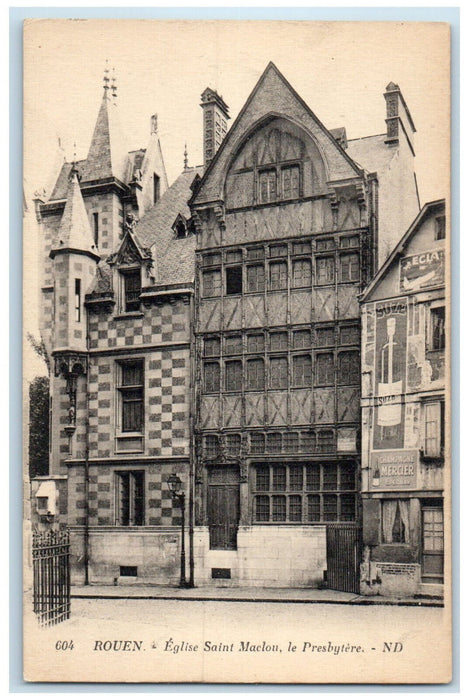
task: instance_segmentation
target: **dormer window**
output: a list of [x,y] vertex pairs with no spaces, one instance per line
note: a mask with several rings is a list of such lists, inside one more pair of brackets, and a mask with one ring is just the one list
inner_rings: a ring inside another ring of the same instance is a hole
[[186,237],[187,235],[187,228],[185,224],[182,220],[179,220],[175,226],[176,238],[181,239]]
[[123,303],[124,311],[127,312],[139,311],[140,309],[141,279],[141,273],[140,269],[134,270],[121,271],[123,279]]

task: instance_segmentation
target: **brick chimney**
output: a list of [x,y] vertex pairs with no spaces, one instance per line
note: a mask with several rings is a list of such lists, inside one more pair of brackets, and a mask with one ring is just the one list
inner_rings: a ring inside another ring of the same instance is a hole
[[229,108],[219,94],[215,91],[207,87],[201,96],[201,106],[203,110],[204,168],[207,168],[214,157],[226,134],[227,130],[227,121],[229,118]]
[[414,134],[416,131],[412,117],[398,85],[391,82],[387,86],[384,95],[386,103],[386,114],[387,134],[386,143],[390,146],[398,145],[402,140],[406,140],[413,155],[415,155],[414,146]]

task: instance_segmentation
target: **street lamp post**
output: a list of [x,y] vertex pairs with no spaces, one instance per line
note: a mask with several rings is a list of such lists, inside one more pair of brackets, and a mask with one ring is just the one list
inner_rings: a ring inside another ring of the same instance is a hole
[[180,578],[179,587],[186,588],[191,585],[186,582],[185,569],[185,493],[181,490],[182,486],[182,481],[176,474],[172,474],[167,480],[167,484],[172,498],[173,505],[181,509],[181,542],[180,565]]

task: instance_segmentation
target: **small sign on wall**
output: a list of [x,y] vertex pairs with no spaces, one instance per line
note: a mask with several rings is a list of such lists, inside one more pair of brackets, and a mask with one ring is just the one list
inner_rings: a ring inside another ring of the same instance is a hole
[[418,450],[385,450],[371,453],[370,489],[382,491],[389,490],[400,490],[413,489],[417,487]]
[[444,250],[433,250],[402,258],[400,262],[400,292],[413,292],[437,286],[442,286],[444,283]]

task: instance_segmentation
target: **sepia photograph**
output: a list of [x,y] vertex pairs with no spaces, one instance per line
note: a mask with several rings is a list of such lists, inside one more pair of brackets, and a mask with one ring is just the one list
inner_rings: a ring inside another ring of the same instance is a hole
[[450,157],[450,25],[442,22],[360,22],[47,18],[24,22],[23,315],[23,520],[24,680],[32,682],[227,683],[338,683],[443,684],[452,679],[450,320],[451,220]]

